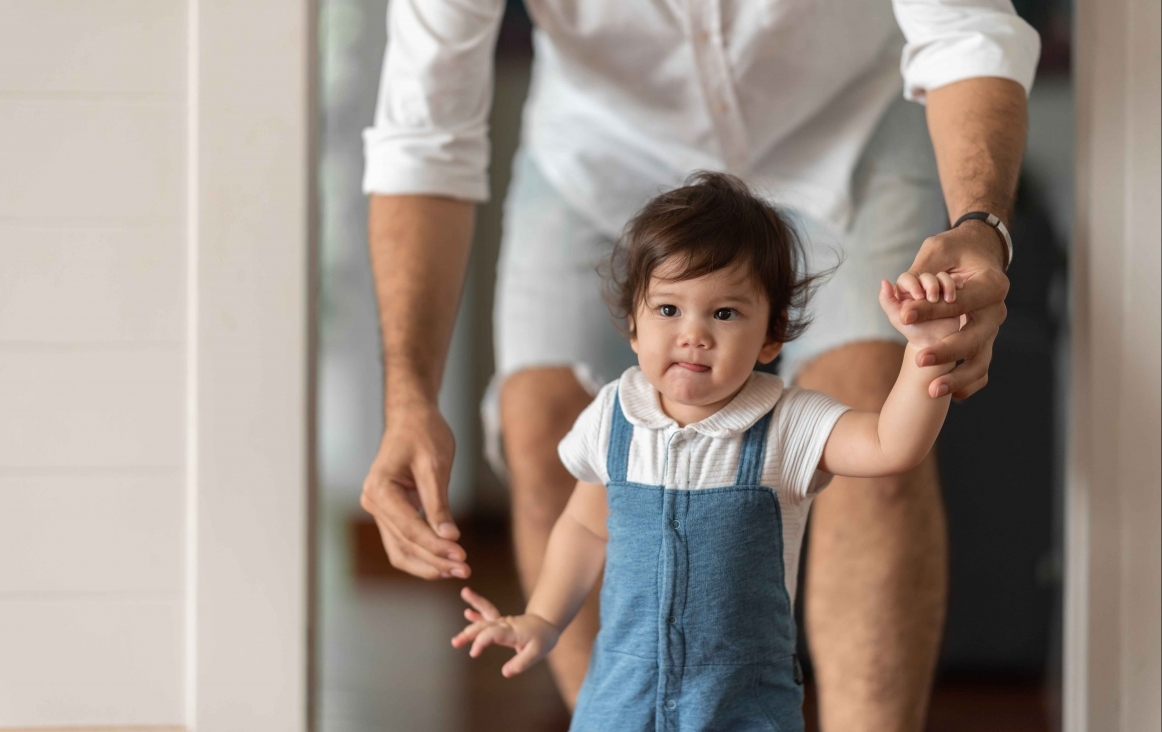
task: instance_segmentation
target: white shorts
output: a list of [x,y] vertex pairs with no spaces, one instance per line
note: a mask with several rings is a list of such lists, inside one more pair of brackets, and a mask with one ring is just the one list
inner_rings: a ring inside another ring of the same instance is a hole
[[[494,308],[494,343],[496,369],[482,405],[487,457],[498,474],[504,475],[499,426],[499,391],[505,377],[531,367],[571,366],[581,384],[592,394],[637,361],[625,338],[617,331],[603,301],[597,266],[615,243],[578,213],[557,193],[527,154],[518,150],[505,204]],[[846,232],[790,210],[808,250],[809,267],[816,271],[843,262],[811,299],[811,327],[798,339],[785,345],[779,361],[779,374],[790,383],[804,364],[839,345],[868,340],[904,341],[880,310],[877,296],[880,279],[893,280],[910,267],[923,240],[947,228],[947,217],[922,106],[900,100],[890,106],[867,145],[853,176],[853,214]]]

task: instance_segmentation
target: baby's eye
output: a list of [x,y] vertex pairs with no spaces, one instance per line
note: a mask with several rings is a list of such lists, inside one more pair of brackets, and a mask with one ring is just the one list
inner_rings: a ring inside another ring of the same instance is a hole
[[733,319],[737,316],[737,312],[731,308],[720,308],[714,312],[714,318],[720,320],[729,320]]
[[665,317],[675,317],[678,313],[678,309],[675,305],[666,304],[659,307],[659,312]]

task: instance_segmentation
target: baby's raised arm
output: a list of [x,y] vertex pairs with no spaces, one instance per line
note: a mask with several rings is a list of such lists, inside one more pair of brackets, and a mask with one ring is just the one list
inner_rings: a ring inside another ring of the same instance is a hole
[[466,587],[461,594],[476,610],[465,610],[465,617],[473,623],[452,639],[452,646],[461,647],[472,641],[470,655],[475,658],[489,645],[494,643],[515,648],[518,653],[502,667],[502,674],[507,677],[520,673],[549,653],[564,630],[573,619],[596,582],[603,566],[607,539],[606,522],[608,511],[605,487],[599,484],[578,481],[567,505],[551,532],[539,578],[523,615],[502,617],[491,602]]
[[[916,356],[920,350],[959,330],[960,318],[939,319],[912,325],[903,325],[899,319],[901,304],[909,296],[885,281],[881,283],[880,303],[892,323],[908,340],[901,371],[893,388],[880,412],[847,412],[837,421],[825,446],[819,468],[832,474],[855,477],[872,477],[901,474],[918,465],[931,449],[945,419],[950,399],[949,395],[934,397],[929,394],[928,387],[932,380],[954,368],[954,364],[916,367]],[[946,299],[953,300],[960,283],[944,272],[940,276],[924,275],[926,284],[932,284]],[[931,300],[932,288],[926,287]]]

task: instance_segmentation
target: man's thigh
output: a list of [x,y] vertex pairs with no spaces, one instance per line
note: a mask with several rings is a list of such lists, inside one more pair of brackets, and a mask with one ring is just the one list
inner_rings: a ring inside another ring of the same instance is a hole
[[[872,479],[837,478],[813,503],[807,559],[806,623],[817,679],[822,729],[843,730],[921,730],[943,628],[947,589],[947,544],[944,515],[934,456],[930,455],[917,468],[904,475]],[[896,343],[869,341],[846,345],[825,353],[801,368],[799,383],[830,394],[859,409],[878,410],[895,382],[904,348]]]
[[[506,466],[504,456],[519,453],[555,464],[556,445],[584,405],[579,395],[592,397],[600,387],[636,361],[632,350],[613,324],[602,297],[602,284],[597,267],[613,248],[613,241],[595,228],[560,196],[527,155],[517,152],[506,203],[494,305],[494,335],[495,373],[482,406],[489,460],[498,473],[516,479],[522,467]],[[501,452],[501,441],[514,443]]]
[[847,344],[874,341],[904,343],[902,336],[892,327],[878,305],[878,290],[881,279],[893,281],[910,267],[924,239],[947,228],[947,217],[922,106],[900,100],[889,107],[873,134],[853,174],[851,219],[845,231],[839,232],[828,224],[800,216],[797,224],[807,244],[809,267],[816,272],[841,263],[831,276],[822,283],[810,302],[811,325],[802,337],[785,345],[780,365],[780,374],[791,383],[806,364]]

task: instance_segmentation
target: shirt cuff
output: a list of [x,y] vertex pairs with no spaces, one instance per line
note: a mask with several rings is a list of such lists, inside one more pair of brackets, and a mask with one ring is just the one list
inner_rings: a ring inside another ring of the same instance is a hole
[[902,53],[901,68],[905,86],[904,95],[908,100],[925,103],[927,91],[969,78],[996,77],[1009,79],[1021,84],[1027,96],[1032,87],[1040,55],[1040,39],[1038,33],[1022,19],[1014,17],[1010,22],[993,27],[988,31],[966,30],[926,43],[908,43]]
[[395,141],[383,141],[378,130],[371,128],[364,132],[365,150],[365,164],[362,185],[364,194],[419,194],[438,195],[475,202],[486,202],[491,195],[486,171],[481,167],[462,162],[444,153],[429,157],[409,147],[419,147]]

